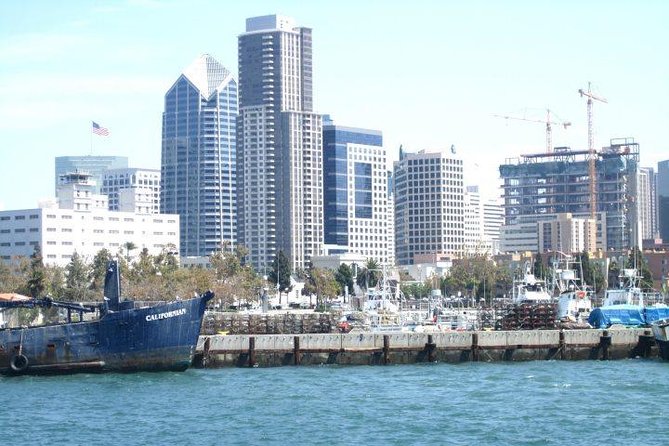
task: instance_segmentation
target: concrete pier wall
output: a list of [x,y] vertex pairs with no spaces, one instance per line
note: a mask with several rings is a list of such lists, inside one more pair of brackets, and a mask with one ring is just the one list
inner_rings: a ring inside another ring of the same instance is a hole
[[206,367],[264,367],[288,365],[349,364],[369,365],[380,364],[405,364],[423,362],[445,362],[551,360],[615,359],[657,356],[657,350],[650,329],[642,329],[490,331],[431,333],[405,333],[401,332],[373,333],[274,335],[208,335],[200,337],[196,351],[195,366]]

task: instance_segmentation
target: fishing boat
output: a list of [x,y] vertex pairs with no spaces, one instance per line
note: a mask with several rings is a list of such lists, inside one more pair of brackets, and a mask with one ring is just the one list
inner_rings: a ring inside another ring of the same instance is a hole
[[86,305],[43,298],[0,301],[0,309],[56,309],[67,317],[56,323],[39,326],[23,326],[0,329],[0,373],[6,375],[65,374],[85,372],[185,371],[192,363],[206,305],[215,295],[210,291],[194,298],[150,305],[142,305],[132,300],[121,299],[120,278],[117,261],[110,261],[105,279],[103,304]]
[[601,307],[593,309],[588,319],[589,323],[596,328],[606,328],[612,325],[621,325],[631,327],[645,326],[662,319],[669,318],[669,307],[659,302],[659,293],[642,291],[639,285],[641,278],[636,268],[622,269],[619,278],[619,287],[606,290],[604,299]]
[[512,304],[544,304],[552,302],[553,298],[549,292],[545,280],[537,279],[532,272],[530,262],[525,262],[524,274],[521,279],[514,280],[512,296]]
[[589,328],[587,321],[592,308],[591,291],[585,283],[585,282],[578,277],[583,277],[582,264],[572,256],[561,253],[553,259],[553,280],[552,287],[557,297],[557,319],[564,324],[570,324],[566,328]]

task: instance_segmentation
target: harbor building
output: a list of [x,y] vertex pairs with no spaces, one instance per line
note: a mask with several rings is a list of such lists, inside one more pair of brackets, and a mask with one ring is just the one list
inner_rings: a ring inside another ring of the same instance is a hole
[[266,271],[280,250],[290,259],[293,270],[305,267],[312,256],[321,254],[323,242],[323,193],[322,118],[313,111],[312,70],[312,29],[297,26],[293,18],[276,15],[247,18],[245,32],[238,36],[240,111],[238,122],[237,180],[238,188],[238,241],[247,247],[249,261],[257,271]]
[[323,180],[324,234],[325,252],[329,254],[360,254],[369,259],[374,259],[383,264],[390,264],[392,258],[388,243],[389,222],[387,158],[381,131],[335,125],[328,117],[323,124]]
[[[64,266],[68,264],[74,251],[90,260],[100,249],[107,249],[113,254],[130,255],[131,259],[137,256],[145,247],[151,255],[157,255],[166,249],[173,250],[179,243],[179,216],[162,214],[139,214],[132,212],[116,212],[108,210],[107,196],[95,193],[95,182],[91,175],[82,173],[75,173],[61,176],[56,200],[46,201],[38,208],[32,209],[0,211],[0,260],[7,262],[12,261],[19,257],[28,257],[32,255],[36,246],[40,246],[45,264]],[[127,253],[124,247],[127,243],[132,243],[137,249]]]
[[102,175],[101,193],[107,195],[109,202],[109,210],[140,213],[146,214],[159,213],[160,209],[160,171],[155,169],[127,168],[123,169],[112,169],[105,171]]
[[429,152],[423,150],[417,153],[408,153],[400,149],[399,160],[394,163],[395,235],[395,251],[397,265],[410,265],[415,263],[415,256],[425,254],[438,257],[442,255],[460,256],[464,252],[465,244],[465,193],[462,160],[443,151]]
[[59,184],[59,178],[63,175],[75,172],[84,172],[92,175],[92,179],[96,182],[95,193],[100,193],[103,173],[110,169],[119,169],[128,168],[128,157],[122,156],[97,156],[89,155],[87,156],[61,156],[55,157],[55,179],[54,194]]
[[238,98],[237,81],[229,71],[209,54],[203,54],[186,68],[166,93],[163,117],[161,171],[160,212],[180,215],[180,248],[182,256],[206,256],[220,249],[225,241],[233,247],[236,242],[236,120],[238,113]]
[[[555,215],[569,213],[574,218],[590,218],[590,184],[588,151],[577,151],[562,147],[548,153],[524,155],[517,159],[508,160],[499,168],[503,183],[504,227],[502,231],[502,251],[509,250],[514,237],[523,234],[539,221],[555,219]],[[612,139],[610,146],[596,151],[595,212],[597,238],[596,247],[603,250],[622,250],[641,245],[636,196],[639,185],[639,144],[632,138]],[[524,225],[524,231],[514,225]],[[537,233],[535,247],[539,248]]]

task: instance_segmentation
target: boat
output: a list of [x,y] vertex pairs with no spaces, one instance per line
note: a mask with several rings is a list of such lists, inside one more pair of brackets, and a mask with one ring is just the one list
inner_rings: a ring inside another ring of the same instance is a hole
[[619,287],[606,290],[604,299],[601,307],[593,309],[588,319],[589,324],[596,328],[606,328],[612,325],[619,325],[630,327],[646,326],[658,320],[669,318],[669,307],[659,302],[659,293],[642,291],[639,285],[641,278],[636,268],[622,269],[619,278]]
[[0,374],[14,375],[66,374],[83,372],[185,371],[192,363],[207,302],[215,296],[209,291],[190,299],[143,305],[133,300],[121,299],[120,275],[117,261],[113,260],[109,263],[105,279],[104,298],[101,304],[87,305],[44,298],[0,301],[0,308],[55,309],[65,316],[56,323],[39,326],[24,326],[0,329]]
[[531,270],[531,266],[529,261],[525,262],[524,274],[522,278],[514,281],[512,293],[512,303],[517,305],[520,304],[544,304],[553,302],[553,298],[547,289],[546,281],[539,279],[537,279]]
[[560,253],[561,257],[555,257],[553,264],[553,281],[552,285],[553,291],[557,296],[557,318],[565,328],[591,328],[587,322],[589,315],[592,310],[592,301],[591,296],[592,292],[584,282],[579,277],[583,277],[583,273],[581,263],[572,256]]

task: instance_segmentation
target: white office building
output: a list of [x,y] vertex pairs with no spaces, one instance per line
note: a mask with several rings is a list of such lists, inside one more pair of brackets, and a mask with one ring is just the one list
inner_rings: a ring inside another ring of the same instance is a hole
[[160,171],[155,169],[129,168],[122,169],[110,169],[103,172],[102,177],[101,193],[108,196],[109,204],[109,210],[147,214],[159,213],[160,205]]
[[[89,174],[76,173],[61,176],[57,200],[48,201],[35,209],[0,211],[0,260],[7,262],[23,256],[28,257],[33,254],[36,246],[40,246],[45,264],[65,266],[69,263],[74,252],[90,259],[101,249],[107,249],[113,254],[120,253],[135,258],[145,247],[151,255],[160,254],[164,249],[175,250],[179,243],[179,216],[171,214],[140,214],[132,212],[114,212],[107,209],[106,196],[94,193],[95,183]],[[131,242],[136,248],[128,253],[123,246]]]
[[463,161],[443,151],[410,153],[400,152],[399,160],[394,163],[395,228],[396,260],[398,265],[409,265],[415,263],[414,255],[429,254],[437,256],[443,254],[460,255],[464,252],[465,238],[465,211],[463,169]]

